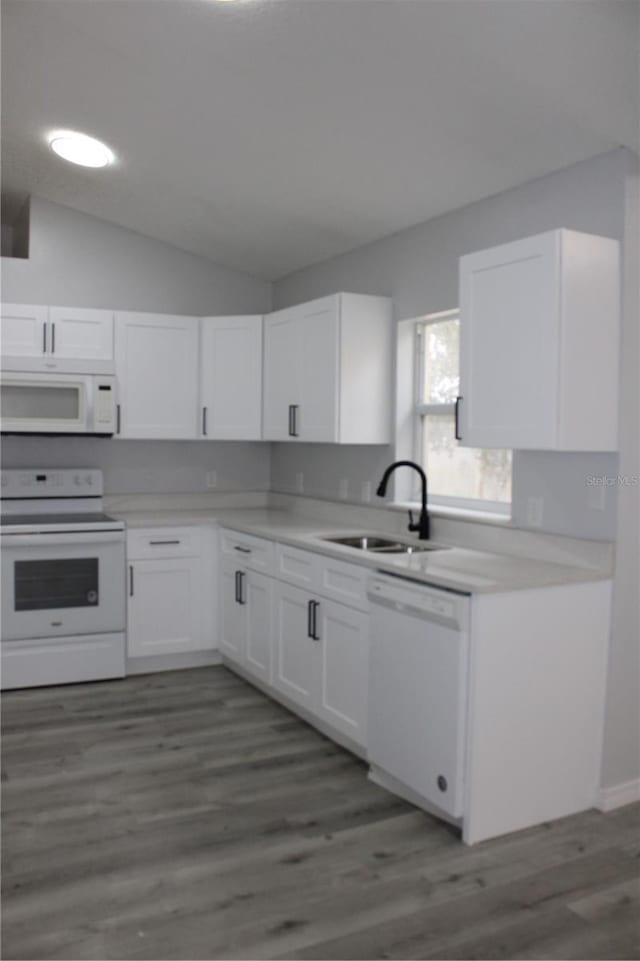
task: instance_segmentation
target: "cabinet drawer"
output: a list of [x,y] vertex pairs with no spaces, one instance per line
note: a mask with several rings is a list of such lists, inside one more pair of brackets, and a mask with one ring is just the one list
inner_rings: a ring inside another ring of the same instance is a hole
[[129,560],[137,560],[167,557],[176,557],[199,556],[202,551],[202,531],[194,527],[181,528],[163,527],[151,529],[145,529],[129,531],[127,537],[127,551]]
[[319,584],[319,556],[309,551],[278,544],[276,550],[276,576],[281,579],[294,585],[304,587],[310,590],[317,591]]
[[234,557],[247,568],[272,575],[274,571],[274,562],[275,544],[271,541],[246,534],[233,531],[223,530],[222,535],[222,551],[224,555]]
[[319,581],[317,589],[321,595],[364,611],[368,610],[367,587],[367,568],[326,557],[321,556],[317,557],[319,569]]

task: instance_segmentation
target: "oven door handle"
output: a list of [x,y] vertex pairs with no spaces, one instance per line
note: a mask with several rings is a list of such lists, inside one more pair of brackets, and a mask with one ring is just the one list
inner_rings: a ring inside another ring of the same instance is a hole
[[66,546],[98,547],[106,544],[119,543],[124,543],[123,531],[85,531],[76,533],[24,534],[2,533],[2,546],[9,551],[12,547],[41,547],[56,548]]

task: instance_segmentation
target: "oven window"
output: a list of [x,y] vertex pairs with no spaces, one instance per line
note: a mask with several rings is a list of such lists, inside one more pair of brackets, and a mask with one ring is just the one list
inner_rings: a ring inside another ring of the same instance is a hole
[[50,559],[48,560],[16,561],[14,566],[15,574],[15,612],[64,608],[93,607],[98,606],[98,567],[99,563],[97,558]]
[[63,387],[59,386],[25,385],[5,384],[1,386],[1,395],[3,418],[10,420],[49,420],[78,421],[80,414],[80,389],[76,386]]

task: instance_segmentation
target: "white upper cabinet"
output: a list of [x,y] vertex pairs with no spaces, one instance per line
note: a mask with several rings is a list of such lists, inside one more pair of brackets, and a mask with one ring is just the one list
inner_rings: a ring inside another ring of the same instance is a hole
[[389,299],[342,293],[273,313],[265,318],[263,439],[354,444],[383,444],[390,442],[392,353],[391,324],[391,305]]
[[39,372],[48,370],[60,372],[107,373],[112,372],[114,355],[113,313],[109,310],[2,304],[2,365],[3,369]]
[[198,421],[198,376],[199,320],[194,317],[124,312],[116,314],[115,341],[116,371],[119,396],[119,436],[129,438],[193,439],[200,436]]
[[295,308],[275,312],[265,317],[264,340],[264,388],[263,411],[263,435],[265,440],[289,440],[295,436],[294,417],[300,406],[300,385],[299,354],[300,326]]
[[48,310],[47,306],[2,303],[1,334],[2,364],[5,368],[7,360],[19,357],[42,358],[47,352],[47,336],[46,325],[48,317]]
[[201,399],[200,435],[206,439],[259,440],[262,434],[262,317],[258,316],[204,317],[201,322],[200,378]]
[[50,349],[52,356],[58,359],[96,360],[113,361],[114,353],[113,312],[104,310],[51,307],[49,311],[50,333]]
[[617,446],[617,401],[620,297],[619,248],[618,241],[561,229],[462,257],[460,262],[461,380],[458,428],[463,445],[490,448],[577,450],[615,450]]

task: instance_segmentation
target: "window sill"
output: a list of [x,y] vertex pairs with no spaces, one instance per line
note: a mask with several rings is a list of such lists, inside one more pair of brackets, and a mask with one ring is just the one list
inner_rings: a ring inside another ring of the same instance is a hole
[[[512,519],[511,515],[467,508],[460,508],[436,504],[428,504],[429,515],[443,518],[500,527],[512,527]],[[388,508],[396,510],[420,512],[421,506],[420,502],[397,502],[387,505]]]

